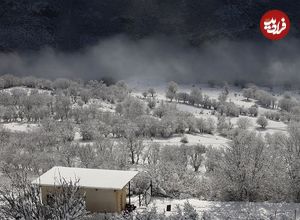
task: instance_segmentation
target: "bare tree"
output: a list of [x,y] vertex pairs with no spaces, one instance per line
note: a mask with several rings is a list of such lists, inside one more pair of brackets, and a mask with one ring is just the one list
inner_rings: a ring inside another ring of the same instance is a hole
[[245,130],[238,133],[229,145],[227,149],[221,149],[221,158],[220,162],[216,164],[217,166],[215,173],[215,180],[225,199],[229,199],[241,201],[254,201],[259,200],[262,187],[266,180],[266,171],[269,163],[269,159],[267,156],[267,146],[261,136],[256,136],[255,132],[250,132]]
[[199,168],[201,165],[204,158],[203,159],[203,155],[206,151],[206,147],[204,145],[196,144],[198,145],[191,146],[189,147],[188,152],[189,157],[191,166],[193,167],[195,172],[196,172],[200,169]]
[[133,125],[127,128],[126,127],[125,136],[125,143],[130,155],[131,163],[134,164],[138,164],[140,157],[144,148],[144,145],[142,140],[136,136],[137,129],[136,125]]
[[76,153],[80,161],[82,166],[88,168],[93,168],[97,167],[97,154],[95,148],[92,144],[88,144],[84,145],[81,145],[83,146],[77,145],[77,148]]
[[153,96],[157,93],[156,92],[154,88],[150,88],[149,87],[148,92],[151,96],[153,98],[155,97]]
[[15,174],[10,176],[12,184],[10,188],[2,189],[0,191],[0,199],[1,203],[0,210],[0,216],[4,219],[13,219],[36,220],[64,219],[73,220],[83,218],[87,213],[85,207],[85,202],[83,196],[80,191],[77,180],[73,182],[62,179],[60,181],[59,187],[55,188],[46,203],[42,201],[40,186],[30,184],[27,179],[27,176],[23,174]]
[[82,101],[86,104],[87,104],[91,97],[91,92],[87,89],[82,89],[80,92],[80,96]]
[[288,130],[289,136],[282,138],[280,143],[281,155],[284,159],[285,165],[286,170],[287,168],[288,183],[289,181],[288,187],[290,194],[290,195],[295,202],[300,202],[300,123],[294,123],[296,122],[292,123],[288,126]]
[[148,148],[148,149],[144,155],[143,161],[147,160],[147,163],[150,165],[156,165],[158,163],[159,159],[160,146],[159,143],[152,143]]
[[86,121],[80,125],[80,131],[82,138],[82,140],[86,141],[90,141],[95,139],[97,134],[97,132],[96,123],[94,121],[90,120]]
[[70,97],[61,95],[57,95],[55,105],[56,117],[61,119],[68,118],[71,110],[71,104]]

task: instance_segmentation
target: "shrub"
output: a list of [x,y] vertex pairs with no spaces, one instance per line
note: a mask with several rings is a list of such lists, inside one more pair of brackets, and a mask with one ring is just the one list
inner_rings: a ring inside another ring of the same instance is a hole
[[188,138],[185,136],[183,136],[180,141],[182,143],[188,143]]

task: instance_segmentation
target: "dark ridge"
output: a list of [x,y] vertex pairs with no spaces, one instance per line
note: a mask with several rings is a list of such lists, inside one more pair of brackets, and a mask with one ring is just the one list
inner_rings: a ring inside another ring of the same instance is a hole
[[265,11],[274,8],[283,10],[289,15],[293,25],[290,36],[299,38],[299,17],[300,2],[295,0],[287,1],[282,0],[278,1],[262,0],[258,1],[250,0],[241,1],[215,0],[192,0],[188,1],[182,0],[95,0],[66,0],[62,1],[56,0],[1,0],[0,15],[0,51],[19,51],[38,50],[44,47],[50,47],[65,51],[72,51],[95,44],[101,39],[120,34],[124,34],[133,39],[140,39],[154,35],[162,35],[175,37],[194,46],[198,46],[204,42],[222,39],[238,40],[253,40],[264,41],[259,32],[258,26],[260,18]]

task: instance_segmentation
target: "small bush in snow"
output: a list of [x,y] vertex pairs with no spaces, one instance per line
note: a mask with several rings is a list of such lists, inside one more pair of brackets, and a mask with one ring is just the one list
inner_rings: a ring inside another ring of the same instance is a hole
[[182,143],[188,143],[188,138],[185,136],[183,136],[180,141]]
[[243,129],[245,130],[249,128],[252,124],[252,123],[249,118],[239,118],[237,121],[237,126],[239,129]]
[[198,220],[199,218],[199,216],[197,212],[193,206],[188,202],[187,201],[184,205],[183,213],[184,217],[184,219],[194,220]]

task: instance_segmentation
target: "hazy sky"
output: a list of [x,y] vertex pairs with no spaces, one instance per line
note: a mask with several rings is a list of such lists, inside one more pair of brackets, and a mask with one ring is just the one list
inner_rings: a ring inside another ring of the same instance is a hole
[[85,79],[99,79],[105,76],[109,76],[119,80],[123,79],[127,80],[136,79],[140,79],[155,82],[161,82],[173,80],[182,83],[206,82],[208,80],[225,80],[231,82],[238,80],[243,80],[248,82],[265,83],[282,83],[287,82],[300,83],[300,61],[299,48],[300,44],[299,40],[293,39],[262,43],[243,41],[216,41],[204,44],[198,48],[194,48],[184,45],[173,39],[154,38],[150,38],[137,41],[132,41],[123,36],[117,36],[100,42],[96,45],[75,53],[64,53],[47,48],[31,54],[26,53],[20,54],[15,53],[5,54],[0,54],[0,74],[10,73],[23,76],[28,75],[32,75],[49,78],[65,77],[72,78],[79,77]]

